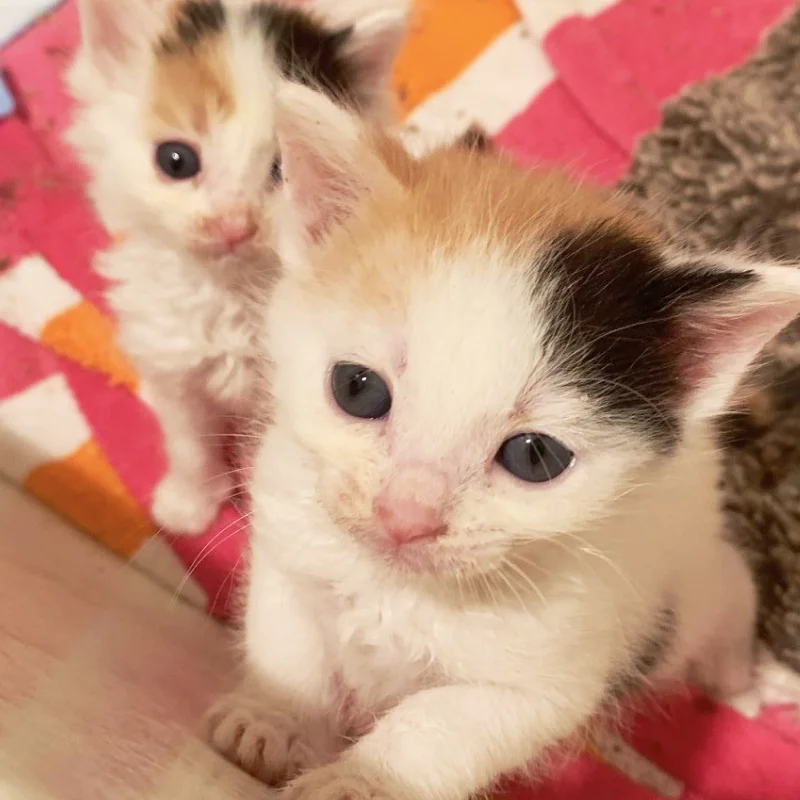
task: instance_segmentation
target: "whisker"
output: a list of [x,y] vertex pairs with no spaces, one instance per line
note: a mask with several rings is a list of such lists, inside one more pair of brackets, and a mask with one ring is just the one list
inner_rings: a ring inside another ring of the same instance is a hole
[[234,590],[235,579],[239,566],[242,562],[244,554],[240,554],[232,568],[229,570],[227,575],[218,588],[211,605],[212,608],[216,608],[224,588],[228,583],[229,589],[225,603],[226,607],[230,601],[231,595]]
[[630,579],[619,566],[607,555],[598,549],[585,539],[573,533],[561,533],[561,537],[569,538],[575,540],[579,545],[579,551],[585,554],[597,559],[612,569],[627,585],[639,597],[639,593]]
[[211,439],[215,438],[220,439],[246,439],[259,441],[263,438],[256,434],[252,434],[244,432],[217,432],[202,434],[197,438],[207,439]]
[[502,578],[504,583],[512,593],[518,601],[523,612],[530,616],[531,614],[530,610],[525,603],[522,597],[513,586],[509,577],[502,570],[502,566],[511,566],[507,559],[503,559],[501,563],[501,569],[494,573],[498,578]]
[[[247,522],[254,512],[249,513],[235,519],[214,535],[210,541],[206,543],[194,559],[173,595],[174,600],[185,587],[191,577],[197,569],[203,562],[214,550],[245,529]],[[239,527],[226,536],[223,535],[238,523],[242,523]]]
[[516,573],[523,580],[524,584],[530,587],[534,591],[541,601],[544,606],[548,608],[548,603],[544,594],[538,586],[533,580],[531,576],[527,575],[512,559],[504,558],[504,563]]
[[204,480],[201,485],[204,486],[214,481],[224,477],[233,476],[247,471],[247,468],[243,467],[237,467],[230,470],[220,473],[215,474]]

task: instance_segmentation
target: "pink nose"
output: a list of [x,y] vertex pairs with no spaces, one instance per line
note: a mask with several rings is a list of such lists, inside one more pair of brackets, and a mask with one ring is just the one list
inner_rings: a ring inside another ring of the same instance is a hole
[[207,234],[227,248],[232,250],[252,239],[258,231],[258,226],[251,212],[237,210],[220,215],[207,221],[205,227]]
[[384,533],[393,543],[400,545],[418,540],[436,538],[445,532],[446,526],[438,510],[409,499],[391,499],[380,496],[375,501],[374,511]]

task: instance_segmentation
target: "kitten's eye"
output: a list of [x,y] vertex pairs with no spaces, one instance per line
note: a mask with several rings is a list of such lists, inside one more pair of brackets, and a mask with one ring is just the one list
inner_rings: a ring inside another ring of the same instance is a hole
[[384,417],[390,411],[392,400],[390,391],[384,380],[369,368],[361,365],[349,363],[339,363],[333,367],[331,379],[331,388],[334,399],[341,409],[350,416],[363,419],[378,419]]
[[277,185],[281,184],[283,180],[282,167],[282,163],[280,157],[276,157],[272,165],[270,178],[273,185]]
[[535,433],[526,433],[512,437],[504,442],[497,455],[497,460],[507,471],[525,482],[540,483],[551,481],[569,468],[574,463],[574,454],[567,447],[548,435]]
[[157,144],[155,159],[158,167],[164,175],[174,180],[185,180],[196,176],[200,171],[200,158],[198,152],[188,144],[173,141]]

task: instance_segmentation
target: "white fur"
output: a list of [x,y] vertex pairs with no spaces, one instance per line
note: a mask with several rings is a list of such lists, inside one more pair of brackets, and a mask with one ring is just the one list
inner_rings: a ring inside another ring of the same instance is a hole
[[[169,474],[156,491],[152,512],[161,525],[176,532],[199,533],[206,529],[230,486],[223,463],[220,437],[226,422],[249,415],[254,392],[253,351],[256,328],[249,309],[252,295],[265,293],[278,261],[273,251],[271,167],[276,154],[275,103],[279,79],[277,67],[265,60],[262,37],[241,24],[247,3],[231,3],[227,33],[227,58],[237,110],[232,118],[212,120],[207,135],[199,142],[187,131],[149,123],[148,105],[154,81],[152,45],[163,29],[168,0],[81,0],[84,43],[70,74],[69,84],[79,106],[69,138],[90,173],[89,191],[103,223],[112,233],[125,235],[126,241],[103,254],[100,269],[110,282],[109,300],[118,320],[120,343],[136,365],[146,385],[147,397],[162,426]],[[153,165],[155,142],[177,139],[191,142],[201,148],[202,172],[200,181],[166,182]],[[249,211],[260,224],[257,238],[234,254],[225,254],[207,232],[206,222],[239,210]],[[386,93],[385,71],[364,75],[365,83],[374,89],[376,113],[384,113],[378,98]],[[399,45],[404,18],[392,29]],[[385,50],[390,60],[395,50]]]
[[[531,301],[529,252],[524,257],[513,242],[492,245],[480,240],[454,254],[390,225],[348,256],[397,273],[419,259],[430,267],[407,281],[408,298],[387,309],[355,304],[348,287],[310,292],[308,270],[290,262],[266,312],[266,343],[271,365],[271,424],[265,431],[252,478],[253,542],[244,639],[248,678],[241,692],[223,700],[211,718],[212,742],[272,784],[290,780],[284,794],[293,800],[466,798],[487,788],[502,774],[538,761],[548,748],[578,733],[601,708],[616,680],[635,674],[635,658],[665,607],[675,612],[676,634],[651,679],[655,684],[693,676],[721,693],[740,692],[752,679],[755,595],[752,579],[740,554],[725,541],[717,494],[720,465],[708,412],[721,406],[751,356],[800,305],[800,285],[790,269],[758,268],[761,281],[740,297],[748,312],[730,327],[730,308],[692,309],[708,334],[708,373],[686,406],[681,440],[665,455],[647,437],[597,414],[589,398],[564,389],[564,364],[552,364],[544,338],[546,306]],[[446,535],[427,542],[409,562],[382,550],[372,502],[388,479],[420,462],[437,465],[451,488]],[[576,452],[576,465],[550,485],[521,484],[493,459],[504,440],[517,431],[549,432]],[[328,395],[329,368],[338,361],[355,361],[376,370],[392,389],[393,407],[387,419],[366,422],[345,417]],[[533,397],[520,417],[519,397]],[[352,135],[345,124],[328,134]]]
[[[258,289],[260,273],[274,270],[277,260],[269,248],[270,237],[268,179],[274,152],[274,100],[278,75],[267,69],[259,36],[246,36],[235,24],[231,29],[229,62],[239,113],[212,126],[202,146],[203,183],[164,181],[153,167],[153,140],[186,139],[182,131],[164,129],[155,135],[145,128],[150,64],[144,56],[136,64],[138,83],[131,79],[128,89],[105,85],[99,76],[91,76],[91,53],[82,53],[73,71],[72,86],[83,104],[69,137],[92,173],[90,191],[103,222],[112,232],[123,233],[128,239],[102,255],[98,268],[110,282],[109,299],[118,321],[120,345],[132,358],[147,386],[147,397],[161,425],[170,470],[153,497],[153,515],[162,526],[178,532],[201,533],[209,525],[230,488],[222,455],[222,432],[233,417],[247,416],[253,396],[252,356],[255,327],[249,322],[249,295]],[[219,256],[202,234],[201,223],[237,203],[252,207],[263,228],[255,247],[238,256]]]
[[[434,798],[469,796],[578,730],[600,706],[612,673],[626,674],[633,652],[659,610],[669,603],[680,621],[679,637],[658,678],[682,677],[691,662],[716,663],[710,681],[746,667],[752,632],[752,585],[737,555],[723,540],[716,491],[719,468],[710,431],[700,426],[668,460],[648,458],[642,443],[590,432],[591,411],[550,391],[542,374],[541,404],[524,429],[546,430],[577,446],[582,462],[563,480],[544,488],[519,485],[495,464],[486,473],[483,465],[505,436],[503,417],[531,365],[523,356],[537,333],[511,288],[466,280],[460,286],[422,287],[404,328],[408,364],[393,430],[397,459],[441,457],[452,466],[460,489],[436,575],[410,575],[384,564],[366,543],[336,526],[317,496],[318,486],[346,480],[364,488],[366,510],[382,474],[396,467],[379,432],[340,418],[327,401],[322,383],[329,359],[355,356],[392,377],[393,332],[381,334],[379,320],[343,320],[333,303],[298,313],[300,298],[281,287],[269,322],[274,358],[275,419],[256,463],[253,486],[255,536],[246,622],[246,655],[269,700],[253,701],[252,709],[278,708],[299,720],[301,735],[319,737],[333,725],[335,734],[317,748],[311,766],[335,749],[340,699],[330,689],[335,676],[355,693],[360,713],[376,718],[375,728],[323,771],[311,771],[290,787],[289,796],[339,796],[332,787],[358,780],[358,796]],[[501,422],[483,430],[485,416],[499,414]]]

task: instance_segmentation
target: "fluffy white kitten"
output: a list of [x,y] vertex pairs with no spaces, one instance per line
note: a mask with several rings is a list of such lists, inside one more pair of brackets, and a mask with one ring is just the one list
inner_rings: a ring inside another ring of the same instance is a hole
[[752,680],[754,589],[742,557],[725,539],[717,495],[720,465],[711,422],[762,345],[800,310],[800,272],[725,258],[698,259],[666,248],[647,219],[603,191],[573,185],[555,175],[521,171],[500,155],[447,148],[414,162],[394,143],[364,128],[355,117],[299,87],[290,87],[277,131],[289,188],[280,252],[286,267],[265,313],[271,401],[251,485],[255,516],[244,641],[248,678],[210,717],[211,740],[222,752],[294,799],[467,798],[581,732],[603,708],[644,678],[654,685],[690,676],[723,695],[743,690]]
[[272,205],[282,177],[274,126],[276,90],[285,80],[302,83],[367,116],[384,116],[389,108],[388,72],[405,30],[408,0],[377,3],[373,0],[319,0],[303,4],[205,0],[80,0],[83,44],[68,80],[79,106],[69,138],[90,174],[90,192],[101,218],[118,243],[98,258],[97,267],[110,280],[109,299],[119,323],[119,342],[141,373],[143,390],[163,429],[169,471],[154,496],[153,513],[160,525],[177,532],[198,533],[206,529],[232,484],[224,466],[220,435],[233,418],[246,416],[253,403],[254,328],[250,308],[252,297],[263,294],[278,262],[272,248]]

